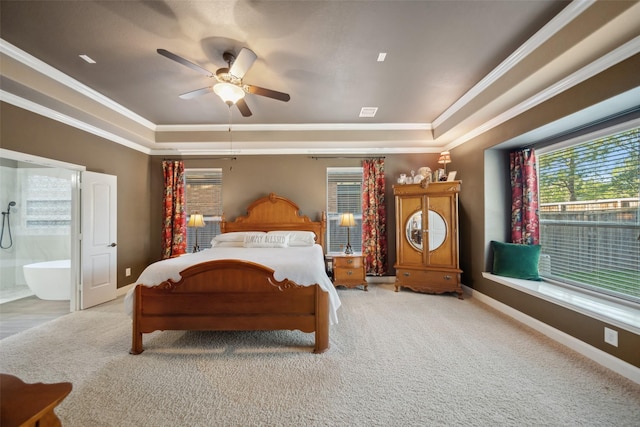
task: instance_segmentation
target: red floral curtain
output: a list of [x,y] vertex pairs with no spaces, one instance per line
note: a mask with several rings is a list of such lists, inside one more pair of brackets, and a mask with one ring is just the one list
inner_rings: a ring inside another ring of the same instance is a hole
[[164,259],[186,253],[186,227],[185,204],[184,171],[184,165],[182,161],[163,161],[164,187],[163,203],[164,211],[162,253],[163,260]]
[[510,153],[510,171],[512,195],[511,239],[513,243],[526,244],[539,244],[538,188],[537,163],[534,149],[517,150]]
[[370,275],[384,275],[387,270],[387,248],[386,225],[385,192],[384,159],[372,159],[363,161],[363,187],[362,210],[362,251],[365,261],[366,273]]

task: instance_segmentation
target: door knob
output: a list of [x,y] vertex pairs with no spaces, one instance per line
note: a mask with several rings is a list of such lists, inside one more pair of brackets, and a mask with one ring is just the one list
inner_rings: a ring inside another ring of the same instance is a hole
[[112,247],[116,247],[118,245],[115,243],[116,242],[112,243],[108,246]]

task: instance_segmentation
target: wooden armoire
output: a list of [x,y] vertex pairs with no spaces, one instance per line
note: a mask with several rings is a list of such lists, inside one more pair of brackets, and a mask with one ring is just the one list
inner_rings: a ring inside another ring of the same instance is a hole
[[446,181],[423,184],[399,184],[393,186],[396,214],[396,262],[394,266],[396,273],[395,291],[405,287],[418,292],[433,293],[455,292],[462,299],[461,272],[459,265],[458,234],[458,197],[461,181]]

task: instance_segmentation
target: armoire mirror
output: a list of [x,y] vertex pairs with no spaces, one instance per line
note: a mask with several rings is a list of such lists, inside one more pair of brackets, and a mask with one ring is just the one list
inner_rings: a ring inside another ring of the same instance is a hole
[[[429,233],[428,231],[429,241],[429,250],[432,251],[436,249],[442,245],[446,238],[446,224],[443,218],[437,213],[429,209],[428,214]],[[423,251],[422,232],[422,211],[418,211],[411,215],[406,226],[406,238],[412,247],[419,251]]]

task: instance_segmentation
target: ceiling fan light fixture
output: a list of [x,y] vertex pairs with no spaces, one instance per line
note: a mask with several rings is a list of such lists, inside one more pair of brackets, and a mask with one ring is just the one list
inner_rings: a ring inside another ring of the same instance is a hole
[[235,104],[239,100],[243,98],[245,94],[244,90],[240,87],[230,83],[225,82],[221,82],[214,85],[213,90],[225,103],[229,104]]

